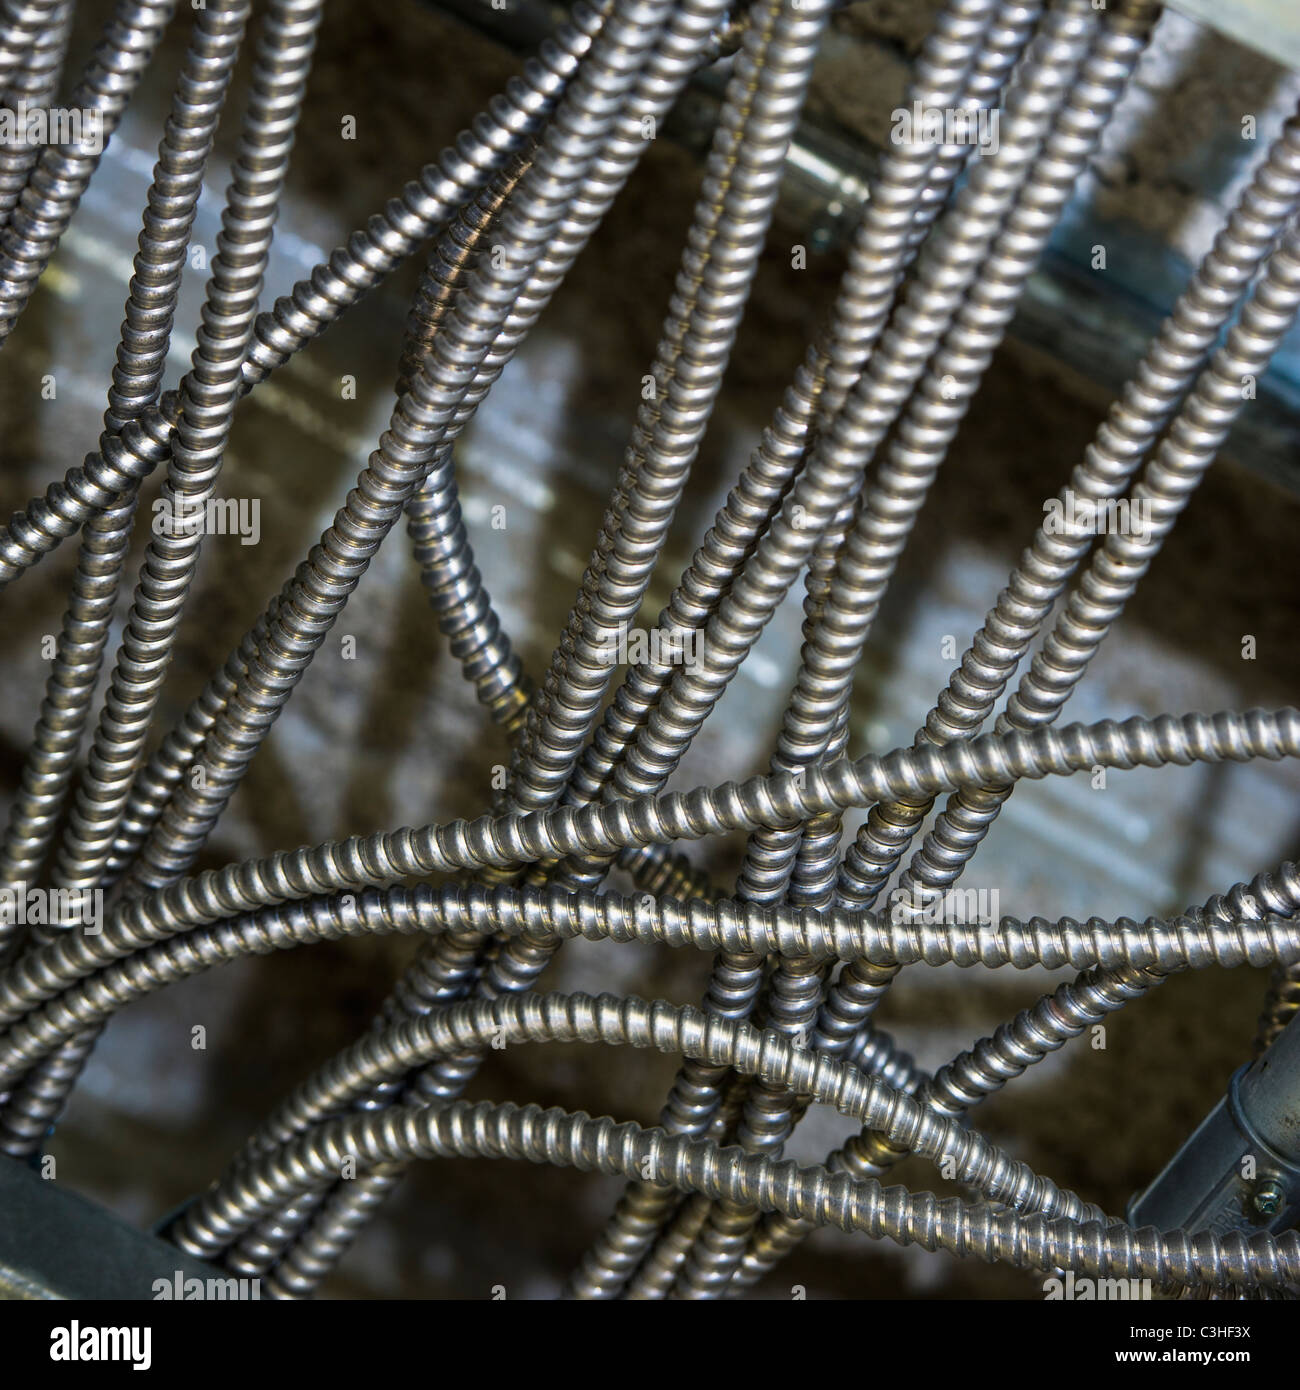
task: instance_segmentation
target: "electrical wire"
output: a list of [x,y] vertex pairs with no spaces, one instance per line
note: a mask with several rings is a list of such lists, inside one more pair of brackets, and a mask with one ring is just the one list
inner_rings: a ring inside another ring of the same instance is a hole
[[[997,148],[916,137],[882,150],[834,302],[753,451],[658,617],[657,632],[698,642],[698,660],[611,661],[656,581],[753,289],[834,0],[611,0],[576,6],[488,109],[291,292],[258,311],[323,0],[269,0],[256,48],[239,149],[190,372],[164,390],[182,269],[249,12],[248,0],[214,0],[196,10],[147,200],[99,443],[0,529],[0,588],[80,532],[68,606],[0,853],[0,888],[109,892],[103,928],[0,919],[0,1151],[36,1153],[107,1022],[124,1006],[227,961],[345,938],[403,934],[421,941],[366,1034],[300,1084],[169,1230],[178,1246],[296,1299],[316,1290],[415,1160],[456,1155],[521,1158],[623,1177],[623,1197],[564,1290],[577,1298],[714,1298],[742,1294],[820,1224],[1032,1270],[1151,1279],[1164,1293],[1300,1293],[1300,1235],[1136,1231],[994,1147],[967,1113],[1097,1022],[1184,970],[1247,964],[1275,969],[1255,1048],[1267,1048],[1300,1003],[1300,869],[1289,862],[1171,918],[936,924],[877,907],[893,877],[904,896],[951,887],[1019,781],[1080,772],[1300,757],[1298,709],[1055,723],[1220,448],[1300,310],[1300,115],[1273,142],[1057,501],[1127,499],[1153,519],[1140,534],[1036,534],[909,749],[852,757],[852,681],[909,532],[1043,252],[1112,117],[1160,14],[1153,0],[946,0],[912,68],[907,104],[1000,116]],[[695,72],[721,61],[725,90],[660,340],[593,550],[547,668],[530,678],[493,605],[460,507],[455,446],[600,225]],[[507,779],[476,817],[356,836],[193,873],[194,863],[382,543],[403,515],[437,629],[510,751]],[[159,470],[165,506],[183,517],[213,499],[238,402],[431,241],[407,323],[389,425],[330,525],[169,731],[158,737],[165,682],[201,557],[201,527],[151,537],[105,690],[95,707],[143,482]],[[486,1049],[561,1041],[660,1049],[683,1060],[657,1127],[460,1098]],[[1077,972],[929,1075],[898,1049],[873,1018],[902,968],[947,964]],[[803,646],[768,774],[712,787],[666,789],[722,695],[799,577],[805,582]],[[0,149],[0,346],[15,328],[98,166],[103,142]],[[567,939],[701,949],[715,958],[702,1005],[533,990]],[[70,99],[110,137],[155,54],[175,0],[119,0]],[[6,0],[0,8],[0,92],[12,103],[52,100],[69,38],[71,0]],[[819,1166],[782,1161],[783,1146],[812,1104],[833,1105],[861,1127]],[[878,1182],[911,1154],[951,1169],[975,1200],[940,1199]],[[679,847],[740,831],[749,838],[733,896]],[[903,857],[942,793],[948,800],[907,866]],[[868,816],[842,856],[842,814],[855,808]],[[636,894],[601,891],[614,867],[632,873]],[[981,731],[1025,660],[1029,663],[990,732]]]

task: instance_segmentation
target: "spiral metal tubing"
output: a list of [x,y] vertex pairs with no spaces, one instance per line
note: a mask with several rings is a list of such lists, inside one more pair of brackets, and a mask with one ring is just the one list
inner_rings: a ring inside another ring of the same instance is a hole
[[[851,757],[852,680],[915,520],[1032,274],[1160,18],[1155,0],[947,0],[914,64],[905,104],[1001,115],[995,149],[906,138],[880,155],[835,301],[762,436],[657,619],[661,633],[698,640],[698,660],[633,662],[619,679],[607,652],[638,618],[721,391],[833,0],[611,0],[579,5],[458,139],[288,294],[258,309],[323,0],[269,0],[258,27],[239,146],[190,372],[163,389],[181,282],[209,159],[249,20],[250,0],[212,0],[195,10],[145,210],[98,444],[0,529],[0,587],[79,532],[67,610],[0,850],[0,888],[111,891],[103,931],[0,921],[0,1151],[37,1153],[107,1022],[126,1005],[226,961],[344,938],[409,934],[421,944],[368,1031],[289,1095],[169,1230],[176,1244],[295,1299],[317,1289],[413,1162],[438,1157],[514,1158],[624,1177],[624,1195],[565,1289],[577,1298],[719,1298],[742,1294],[820,1225],[1047,1273],[1146,1278],[1166,1293],[1300,1293],[1300,1236],[1135,1230],[1004,1153],[970,1125],[967,1112],[1098,1021],[1184,970],[1247,964],[1276,971],[1255,1044],[1262,1052],[1300,1007],[1300,868],[1288,862],[1172,918],[921,923],[876,907],[889,882],[910,894],[954,885],[1018,782],[1088,771],[1300,757],[1300,711],[1291,708],[1056,725],[1061,710],[1191,497],[1300,308],[1300,113],[1272,145],[1057,500],[1140,502],[1153,520],[1143,533],[1091,538],[1040,527],[908,750]],[[547,669],[530,677],[493,606],[460,509],[455,444],[582,252],[694,71],[726,60],[726,92],[660,340],[591,558]],[[357,836],[191,874],[192,865],[381,544],[403,515],[435,622],[484,710],[512,742],[507,782],[477,818]],[[156,729],[164,683],[200,558],[201,529],[179,525],[150,537],[100,707],[95,708],[144,480],[160,470],[163,502],[180,519],[213,499],[237,403],[429,242],[406,329],[390,423],[330,526],[169,732]],[[657,1049],[683,1060],[656,1127],[460,1097],[486,1049],[555,1041]],[[730,681],[802,573],[804,643],[768,774],[715,787],[665,790]],[[1076,974],[929,1075],[873,1019],[902,968],[947,965],[1075,970]],[[0,346],[13,330],[96,170],[101,151],[84,142],[0,148]],[[557,950],[574,938],[700,949],[714,958],[702,1006],[532,989]],[[113,131],[170,21],[175,0],[119,0],[70,99]],[[12,0],[0,14],[0,94],[35,105],[54,99],[68,38],[72,0]],[[811,1105],[833,1106],[862,1128],[819,1166],[783,1161],[782,1148]],[[736,830],[749,836],[733,894],[676,848]],[[878,1181],[909,1154],[943,1167],[970,1195],[945,1200]],[[633,875],[635,896],[601,889],[615,864]],[[942,794],[948,801],[907,865],[904,856]],[[869,813],[842,854],[842,815]],[[1003,711],[980,732],[1041,636]]]

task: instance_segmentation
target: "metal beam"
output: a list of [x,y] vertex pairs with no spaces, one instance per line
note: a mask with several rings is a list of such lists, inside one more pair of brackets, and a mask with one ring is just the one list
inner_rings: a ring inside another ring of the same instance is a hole
[[1300,4],[1295,0],[1170,0],[1169,7],[1292,70],[1300,70]]
[[46,1180],[21,1162],[0,1155],[0,1300],[153,1300],[155,1282],[165,1279],[172,1286],[178,1271],[184,1279],[226,1279],[224,1274],[154,1237],[125,1224],[113,1214],[54,1180]]

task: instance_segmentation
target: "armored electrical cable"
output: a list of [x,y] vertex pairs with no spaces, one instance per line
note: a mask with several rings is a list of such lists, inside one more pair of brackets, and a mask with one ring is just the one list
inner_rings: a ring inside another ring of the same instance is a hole
[[[72,17],[72,0],[41,0],[37,3],[6,6],[7,13],[17,11],[7,38],[0,36],[0,91],[18,112],[44,111],[53,105],[66,54]],[[0,228],[8,221],[23,191],[42,147],[36,142],[20,140],[0,144]]]
[[[1262,163],[1230,221],[1157,340],[1072,481],[1076,495],[1099,501],[1120,491],[1167,420],[1255,271],[1297,206],[1294,120]],[[965,735],[987,712],[1089,543],[1086,538],[1057,537],[1044,523],[1023,563],[1036,566],[1031,608],[1017,571],[985,628],[996,630],[996,643],[981,634],[954,680],[965,681],[958,697],[950,684],[922,734],[934,740]],[[845,869],[854,890],[847,900],[871,903],[929,806],[873,808]],[[870,968],[852,967],[831,992],[814,1045],[827,1046],[851,1034],[878,1002],[888,977]],[[904,878],[898,891],[904,896],[939,890],[953,880],[923,875],[918,882]],[[942,722],[955,709],[968,721],[959,731]],[[1042,569],[1055,561],[1057,566],[1048,583]],[[861,878],[864,863],[871,869],[867,888]],[[1125,450],[1116,458],[1117,438]],[[997,662],[990,672],[989,653]]]
[[[772,767],[794,772],[827,752],[838,725],[842,731],[852,678],[896,562],[952,437],[1043,247],[1144,46],[1157,9],[1141,0],[1106,13],[1104,25],[990,250],[981,272],[932,360],[865,491],[859,516],[835,567],[822,613],[814,620]],[[769,901],[785,891],[785,878],[797,854],[809,857],[812,876],[798,873],[790,888],[793,901],[813,906],[830,901],[838,859],[839,819],[831,815],[794,835],[760,831],[751,837],[738,889],[743,895]],[[742,1252],[749,1224],[742,1213],[719,1211],[704,1228],[678,1282],[679,1293],[709,1297],[725,1285]],[[815,1023],[822,982],[818,971],[779,963],[768,988],[769,1024],[794,1037],[805,1036]],[[760,1085],[750,1091],[737,1135],[743,1147],[779,1153],[793,1121],[790,1101]],[[1014,92],[1007,113],[1016,111]]]
[[[563,726],[540,714],[531,729],[534,750],[548,750],[547,777],[564,773],[566,755],[555,731],[581,730],[589,722],[613,667],[600,651],[636,611],[716,395],[776,195],[780,159],[800,105],[818,33],[826,17],[824,6],[793,18],[785,32],[779,4],[755,6],[720,121],[713,159],[696,213],[700,234],[684,262],[666,341],[678,353],[656,363],[661,389],[643,410],[611,509],[620,521],[601,531],[610,548],[602,559],[600,541],[567,633],[576,635],[573,659],[585,673],[579,685],[571,683],[576,666],[562,663],[563,642],[547,681],[566,712]],[[295,1267],[295,1251],[285,1260],[299,1288],[323,1272],[342,1239],[354,1230],[350,1199],[344,1190],[329,1217],[329,1229],[309,1232],[311,1272]],[[526,987],[544,963],[533,948],[517,954],[514,941],[505,943],[476,985],[485,994]],[[478,1064],[467,1057],[431,1067],[414,1081],[425,1096],[457,1095]],[[547,805],[553,782],[529,783],[530,754],[525,751],[515,764],[518,778],[507,804]],[[579,611],[595,626],[594,634],[576,625]],[[593,604],[583,602],[598,572],[599,583]],[[546,709],[544,686],[533,709]]]
[[[607,208],[612,192],[603,199],[603,204],[596,204],[595,214],[588,213],[585,222],[579,222],[577,234],[570,234],[567,256],[558,256],[553,246],[549,250],[549,254],[552,258],[552,267],[558,264],[558,269],[545,266],[538,278],[542,286],[541,293],[534,286],[530,286],[530,292],[533,297],[533,303],[530,307],[531,317],[535,318],[541,306],[553,291],[560,276],[584,241],[590,235],[595,223],[603,211],[603,206]],[[649,98],[649,109],[653,115],[657,109],[660,116],[666,101],[672,99],[672,94],[684,79],[694,61],[695,43],[678,41],[676,53],[673,54],[673,60],[676,65],[676,71],[670,70],[673,74],[668,81],[673,85],[665,85],[667,90],[655,90]],[[655,25],[647,26],[645,19],[641,19],[640,24],[632,24],[627,26],[631,33],[623,37],[630,51],[638,51],[638,44],[644,48],[655,35]],[[644,149],[644,140],[638,139],[637,145],[633,146],[630,139],[624,137],[624,148],[628,151],[622,155],[621,168],[616,169],[616,177],[615,190],[618,183],[627,178],[627,173],[637,157]],[[504,353],[499,347],[496,351],[498,358],[489,370],[487,377],[477,392],[480,397],[502,366],[511,349],[506,349]],[[527,227],[530,238],[537,239],[538,234],[537,221],[527,217],[522,213],[517,213],[512,206],[509,216],[518,220],[520,227]],[[531,320],[516,313],[516,320],[521,320],[526,327],[522,328],[513,324],[513,342],[517,342]],[[707,32],[717,21],[711,10],[706,12],[708,19],[703,32]],[[616,41],[619,37],[616,32],[616,39],[609,40],[608,48],[617,56]],[[249,755],[252,750],[244,741],[243,756]],[[609,100],[596,88],[594,95],[602,100]],[[320,628],[317,633],[317,642],[324,634],[325,628]],[[455,422],[458,429],[463,423],[464,414]],[[628,74],[620,74],[619,79],[624,82],[628,81]],[[565,247],[564,239],[561,235],[557,243],[561,247]],[[606,36],[603,32],[599,43],[606,43]],[[435,342],[435,352],[441,349],[441,343]],[[238,702],[239,692],[237,687],[233,698]],[[195,838],[190,834],[190,845],[196,844]],[[149,845],[146,844],[145,851],[146,859],[149,854]],[[220,722],[213,734],[220,734]],[[595,129],[596,133],[601,132],[602,126],[597,125]],[[688,39],[696,37],[688,31],[686,35]],[[495,275],[496,266],[491,267],[491,273]],[[209,747],[209,758],[211,758],[211,741]],[[457,304],[457,314],[462,306]],[[417,387],[422,383],[417,380]],[[695,24],[699,25],[698,18]]]
[[[178,425],[162,499],[170,525],[153,528],[88,765],[80,783],[51,877],[56,888],[91,891],[97,886],[149,728],[197,562],[207,500],[214,496],[269,253],[275,218],[324,0],[272,0],[259,36],[249,98],[191,370],[181,382]],[[0,1144],[12,1153],[30,1152],[61,1105],[70,1064],[57,1086],[37,1074],[0,1109]],[[247,11],[236,11],[235,47],[218,53],[218,85],[223,94]],[[106,426],[131,417],[131,383],[118,381],[119,400],[111,400]],[[154,348],[156,364],[146,362],[145,400],[156,391],[167,338]],[[206,153],[221,107],[204,112],[200,147]],[[188,208],[173,274],[179,275],[194,209]],[[127,501],[126,516],[114,515],[113,522],[128,534],[133,509]],[[92,1036],[74,1044],[85,1056]],[[130,536],[122,533],[116,544],[124,548]],[[128,326],[123,345],[134,346]]]
[[[922,374],[926,362],[974,277],[1043,133],[1092,37],[1094,17],[1087,6],[1070,4],[1049,13],[1046,29],[1034,42],[1008,103],[1021,127],[1020,141],[1004,137],[994,160],[977,162],[952,211],[939,222],[939,235],[924,246],[899,319],[885,328],[862,374],[786,500],[783,511],[709,621],[702,657],[690,666],[678,666],[657,706],[648,714],[611,777],[609,788],[625,796],[662,787],[807,557],[815,534],[851,499],[864,461],[870,459]],[[729,1014],[747,1014],[761,980],[761,961],[725,962],[719,996]],[[668,1106],[685,1103],[697,1113],[711,1103],[695,1094],[696,1078],[685,1076],[686,1097],[676,1088]]]
[[[1151,523],[1100,541],[1043,523],[910,749],[850,759],[850,684],[899,552],[1032,268],[1135,63],[1156,8],[1147,0],[1096,10],[1081,0],[947,0],[916,61],[905,99],[921,111],[997,115],[1001,140],[978,155],[949,133],[887,143],[878,159],[840,288],[789,390],[658,617],[658,631],[699,659],[621,661],[715,408],[833,0],[760,0],[735,14],[720,0],[621,0],[577,7],[483,115],[323,264],[259,314],[257,303],[320,0],[274,0],[269,25],[301,23],[269,65],[264,38],[193,371],[166,393],[162,374],[197,200],[248,6],[229,0],[197,10],[146,208],[98,447],[0,527],[0,587],[80,530],[71,595],[0,857],[0,890],[111,891],[102,933],[0,919],[0,1148],[36,1151],[103,1026],[122,1006],[227,961],[325,941],[403,934],[418,948],[368,1032],[303,1082],[172,1229],[179,1243],[292,1298],[313,1292],[412,1160],[454,1154],[521,1157],[622,1176],[625,1196],[566,1290],[580,1297],[713,1297],[744,1292],[819,1223],[1030,1269],[1148,1278],[1168,1295],[1295,1296],[1300,1289],[1297,1236],[1136,1231],[1000,1153],[968,1125],[968,1110],[1097,1022],[1183,969],[1246,964],[1276,968],[1255,1046],[1275,1038],[1300,999],[1300,870],[1288,862],[1172,919],[938,923],[878,902],[897,869],[904,899],[950,889],[1018,780],[1106,769],[1300,757],[1300,712],[1287,708],[1054,727],[1060,711],[1212,461],[1300,306],[1300,117],[1285,126],[1055,504],[1126,502]],[[603,217],[693,72],[727,54],[726,94],[663,333],[589,564],[545,676],[533,690],[488,596],[459,506],[454,446]],[[159,744],[152,726],[200,544],[189,532],[152,539],[86,770],[69,798],[143,481],[162,467],[164,503],[207,507],[237,402],[430,240],[438,237],[412,309],[390,425],[331,526]],[[405,512],[434,619],[487,715],[513,739],[507,779],[481,817],[354,837],[186,875],[383,539]],[[0,343],[15,326],[156,50],[173,4],[118,1],[71,99],[91,128],[42,150],[21,141],[0,150]],[[458,1099],[486,1046],[564,1040],[660,1048],[683,1059],[658,1128]],[[802,570],[804,648],[769,775],[675,793],[666,784]],[[874,1012],[901,968],[949,963],[1076,972],[928,1076],[875,1027]],[[704,1005],[529,992],[562,943],[574,938],[693,947],[717,956]],[[70,27],[68,0],[0,3],[0,93],[20,106],[53,99]],[[811,1103],[838,1105],[861,1129],[816,1169],[778,1161],[784,1140]],[[881,1188],[878,1180],[908,1153],[955,1168],[974,1203]],[[750,838],[735,897],[722,897],[680,846],[741,830]],[[990,734],[980,732],[1058,600],[1065,604]],[[905,869],[902,857],[941,791],[947,805]],[[636,896],[596,891],[616,862],[634,875]],[[839,863],[842,813],[862,808],[867,821]]]
[[[256,320],[253,340],[241,371],[245,389],[250,389],[305,346],[376,285],[483,186],[529,138],[586,51],[601,22],[599,12],[579,0],[569,20],[525,67],[521,76],[449,147],[325,262]],[[0,527],[0,586],[9,583],[75,531],[99,507],[167,457],[178,404],[175,393],[165,393],[156,412],[145,412],[138,429],[127,428],[108,457],[94,454]]]
[[[194,26],[147,196],[148,207],[134,264],[101,445],[156,402],[159,395],[184,263],[207,161],[248,15],[247,0],[234,0],[195,12]],[[73,771],[105,647],[135,509],[133,493],[129,489],[115,507],[95,514],[88,523],[40,715],[0,851],[0,882],[10,886],[34,879],[44,863]],[[0,924],[0,957],[17,924]]]
[[[0,235],[0,347],[6,341],[72,217],[106,145],[157,46],[177,0],[119,0],[88,65],[68,102],[79,119],[66,144],[46,143],[33,164],[26,183]],[[88,116],[92,129],[85,129]]]
[[[919,227],[937,212],[942,199],[930,198],[929,217],[923,209],[924,191],[948,186],[960,163],[919,144],[889,150],[876,174],[829,327],[787,394],[781,411],[660,617],[659,628],[677,632],[702,628],[752,553],[762,528],[771,522],[805,456],[815,416],[820,409],[822,428],[837,414],[849,389],[856,383],[881,329]],[[987,97],[988,76],[996,85],[1022,49],[1039,11],[1035,5],[1020,6],[1007,16],[1007,28],[989,39],[993,5],[957,3],[946,7],[920,56],[908,95],[920,103],[951,103],[968,82]],[[641,1184],[628,1190],[605,1233],[584,1261],[572,1287],[580,1296],[613,1297],[675,1202],[675,1193]],[[588,752],[574,785],[588,800],[599,794],[672,676],[671,664],[632,667]],[[678,1126],[707,1124],[714,1107],[712,1078],[688,1059],[662,1122],[675,1132]],[[752,984],[742,976],[737,989],[724,977],[718,996],[705,1003],[724,1013],[746,1004]],[[974,83],[967,75],[972,62],[988,67],[985,84]],[[810,592],[816,587],[816,551],[810,559]]]

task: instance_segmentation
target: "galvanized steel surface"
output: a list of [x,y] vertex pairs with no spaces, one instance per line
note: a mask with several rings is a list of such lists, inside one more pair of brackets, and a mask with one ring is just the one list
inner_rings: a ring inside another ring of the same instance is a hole
[[[158,159],[99,447],[0,528],[0,580],[7,585],[80,530],[74,586],[0,860],[5,888],[108,892],[103,932],[10,924],[0,939],[0,1146],[17,1158],[38,1152],[105,1024],[122,1005],[226,960],[352,935],[427,935],[369,1034],[303,1085],[169,1232],[178,1245],[292,1298],[314,1291],[415,1159],[471,1153],[594,1169],[630,1180],[616,1211],[568,1284],[571,1296],[713,1298],[740,1293],[820,1224],[1038,1270],[1152,1279],[1161,1290],[1280,1295],[1300,1289],[1300,1237],[1263,1219],[1247,1233],[1136,1232],[969,1129],[964,1111],[1174,972],[1245,963],[1279,967],[1260,1043],[1294,1011],[1300,878],[1290,863],[1166,921],[929,921],[895,902],[951,890],[1019,780],[1300,756],[1300,713],[1290,708],[1052,726],[1220,448],[1300,307],[1300,119],[1280,135],[1055,505],[1127,501],[1143,524],[1087,534],[1055,528],[1053,505],[911,747],[850,757],[852,681],[916,517],[1051,233],[1159,18],[1152,2],[948,0],[915,66],[911,96],[923,109],[998,112],[996,141],[902,139],[880,161],[831,314],[656,623],[637,625],[719,399],[773,216],[781,173],[832,8],[828,0],[763,0],[738,20],[720,0],[614,0],[575,12],[495,103],[368,225],[269,310],[258,312],[321,8],[320,0],[271,0],[259,29],[240,145],[191,371],[164,394],[167,354],[204,173],[249,6],[212,1],[199,12]],[[457,443],[606,215],[693,71],[731,51],[719,121],[655,359],[642,379],[632,436],[571,612],[548,669],[530,681],[475,562],[457,488]],[[255,757],[391,530],[405,515],[435,620],[488,715],[512,737],[511,763],[470,819],[362,836],[192,872]],[[390,422],[332,523],[164,739],[158,705],[199,561],[202,530],[153,530],[84,768],[78,769],[143,482],[161,467],[167,514],[204,509],[214,497],[237,403],[432,237],[434,245],[411,312]],[[459,1099],[486,1049],[550,1039],[654,1047],[685,1059],[657,1128]],[[901,969],[952,961],[1083,972],[927,1076],[872,1021]],[[805,647],[768,775],[672,793],[667,783],[802,573]],[[532,993],[540,974],[569,937],[689,946],[717,953],[702,1011],[626,997]],[[99,151],[52,148],[31,162],[0,242],[0,291],[12,329],[98,164]],[[74,97],[116,122],[171,7],[122,2]],[[799,1167],[781,1153],[811,1103],[834,1106],[862,1127],[822,1165]],[[734,897],[676,849],[737,830],[750,836]],[[40,26],[0,34],[38,90],[67,15],[54,4]],[[904,1155],[922,1156],[972,1195],[941,1200],[877,1182]],[[880,900],[940,792],[948,802],[882,907]],[[638,883],[634,897],[600,891],[615,864]],[[870,810],[842,855],[842,814]],[[1040,636],[1043,640],[1005,707],[998,702]]]

